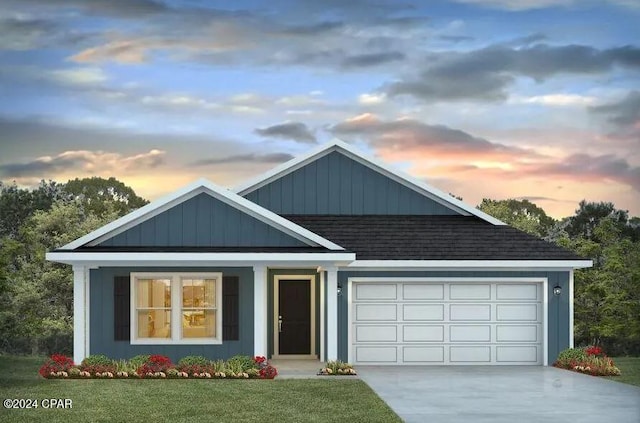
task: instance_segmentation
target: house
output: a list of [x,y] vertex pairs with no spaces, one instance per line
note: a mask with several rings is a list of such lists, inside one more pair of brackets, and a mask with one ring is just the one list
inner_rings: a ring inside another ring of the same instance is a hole
[[74,266],[74,360],[79,361],[90,353],[122,358],[147,353],[165,354],[175,359],[194,354],[220,358],[241,354],[326,360],[339,359],[357,364],[421,364],[549,365],[561,350],[573,345],[573,270],[591,266],[591,261],[526,234],[426,184],[363,155],[346,143],[335,141],[288,162],[230,192],[203,179],[135,211],[48,254],[46,259]]

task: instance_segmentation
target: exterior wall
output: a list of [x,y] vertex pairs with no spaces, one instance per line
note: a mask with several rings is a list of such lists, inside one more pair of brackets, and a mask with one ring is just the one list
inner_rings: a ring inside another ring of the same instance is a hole
[[315,312],[316,310],[316,351],[315,353],[319,355],[320,347],[320,306],[320,280],[319,273],[317,273],[316,269],[268,269],[268,275],[267,312],[268,316],[267,325],[267,345],[269,358],[273,355],[274,351],[274,277],[277,275],[316,275],[315,291],[316,305]]
[[457,215],[458,213],[353,160],[342,154],[335,151],[246,195],[246,198],[278,214],[361,215]]
[[[187,355],[200,355],[213,359],[224,359],[237,354],[253,355],[254,345],[254,334],[253,325],[254,313],[253,306],[254,284],[252,268],[167,268],[132,267],[130,268],[107,268],[91,269],[90,274],[90,343],[89,354],[103,354],[114,359],[127,359],[139,354],[159,354],[168,355],[174,362]],[[183,271],[221,272],[225,275],[239,277],[239,341],[225,341],[219,345],[131,345],[129,341],[114,341],[114,276],[129,276],[131,272],[157,272],[176,272]]]
[[[338,359],[348,361],[348,300],[346,291],[348,284],[348,278],[355,277],[441,277],[445,278],[462,277],[541,277],[548,278],[548,354],[549,365],[555,361],[560,351],[569,347],[569,271],[563,271],[430,271],[420,271],[416,272],[406,271],[395,271],[378,272],[374,271],[352,272],[341,271],[338,275],[338,284],[343,287],[343,292],[338,298]],[[562,288],[562,295],[558,297],[553,295],[553,288],[556,284]]]
[[302,242],[204,193],[202,193],[146,221],[99,244],[101,246],[134,247],[157,247],[176,246],[203,247],[217,247],[272,246],[276,247],[307,246]]

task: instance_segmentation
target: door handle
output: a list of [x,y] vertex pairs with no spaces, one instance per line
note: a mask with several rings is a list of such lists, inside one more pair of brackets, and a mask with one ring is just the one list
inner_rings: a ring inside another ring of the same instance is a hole
[[282,325],[283,319],[282,321],[282,316],[278,316],[278,331],[281,332],[282,332]]

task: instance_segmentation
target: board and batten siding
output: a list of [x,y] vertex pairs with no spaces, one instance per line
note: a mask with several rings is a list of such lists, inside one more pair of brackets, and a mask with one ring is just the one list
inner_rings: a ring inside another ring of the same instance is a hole
[[[350,347],[348,340],[348,297],[345,293],[349,278],[381,278],[388,277],[399,278],[403,277],[410,278],[426,277],[431,278],[469,278],[473,277],[482,278],[548,278],[548,284],[548,338],[548,361],[550,365],[555,361],[560,351],[569,348],[569,271],[435,271],[431,272],[401,271],[389,272],[373,271],[338,272],[338,283],[343,289],[344,295],[338,296],[338,359],[348,361],[348,351]],[[561,286],[563,294],[559,297],[553,295],[553,287],[557,285]]]
[[[254,331],[253,326],[254,312],[253,308],[254,276],[252,268],[201,268],[165,268],[137,267],[123,268],[107,268],[91,269],[90,274],[90,305],[89,309],[90,317],[90,354],[103,354],[113,359],[128,359],[139,354],[157,354],[168,355],[174,363],[181,358],[190,355],[201,355],[211,359],[225,359],[238,354],[253,355],[254,345]],[[239,280],[239,340],[226,340],[221,344],[207,345],[131,345],[129,341],[114,341],[114,277],[119,276],[128,276],[133,272],[222,272],[224,276],[237,276]]]
[[379,173],[338,152],[334,151],[280,178],[245,195],[247,199],[278,214],[348,215],[457,215],[458,213]]
[[165,211],[99,244],[106,247],[160,247],[173,246],[196,247],[248,247],[252,246],[269,247],[302,247],[306,244],[253,217],[246,214],[204,193],[202,193]]

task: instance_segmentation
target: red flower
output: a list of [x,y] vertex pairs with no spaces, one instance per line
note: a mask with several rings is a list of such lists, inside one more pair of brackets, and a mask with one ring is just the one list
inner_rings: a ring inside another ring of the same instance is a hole
[[264,356],[255,356],[254,358],[254,362],[258,364],[262,364],[263,363],[267,360],[266,359]]
[[260,377],[263,379],[273,379],[277,376],[278,372],[277,372],[276,368],[270,365],[267,365],[267,366],[261,369],[260,372]]
[[585,348],[586,355],[595,356],[604,356],[602,348],[598,346],[592,346]]
[[52,372],[67,371],[75,365],[72,358],[66,356],[61,354],[53,354],[41,367],[39,370],[39,374],[43,377],[48,378]]

